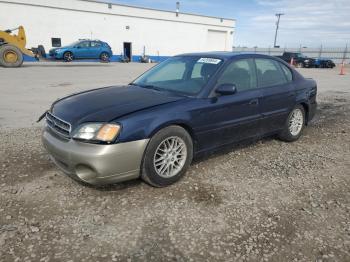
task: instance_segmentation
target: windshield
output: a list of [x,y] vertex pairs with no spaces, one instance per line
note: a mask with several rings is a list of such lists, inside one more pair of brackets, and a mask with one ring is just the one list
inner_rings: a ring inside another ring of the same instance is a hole
[[150,70],[135,80],[132,84],[147,88],[151,88],[155,89],[180,93],[187,95],[194,95],[200,92],[222,63],[221,59],[203,57],[181,56],[173,57],[163,62]]
[[300,58],[306,58],[306,56],[301,53],[297,53],[297,57]]

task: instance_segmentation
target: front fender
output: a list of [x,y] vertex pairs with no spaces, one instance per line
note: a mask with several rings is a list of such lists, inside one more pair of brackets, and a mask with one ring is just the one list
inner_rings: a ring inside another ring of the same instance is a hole
[[122,131],[118,140],[120,142],[126,142],[144,139],[150,138],[156,133],[160,130],[168,126],[173,125],[180,125],[188,131],[192,137],[195,137],[191,123],[190,119],[191,119],[190,113],[186,112],[181,113],[173,112],[177,110],[165,112],[155,112],[144,114],[137,114],[117,120],[122,126]]

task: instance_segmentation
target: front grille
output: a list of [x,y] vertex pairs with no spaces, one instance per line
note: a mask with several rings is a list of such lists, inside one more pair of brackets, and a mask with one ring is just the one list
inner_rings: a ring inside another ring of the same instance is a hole
[[67,122],[59,118],[48,112],[46,114],[46,121],[49,127],[60,134],[66,137],[69,137],[70,135],[71,129],[71,125]]

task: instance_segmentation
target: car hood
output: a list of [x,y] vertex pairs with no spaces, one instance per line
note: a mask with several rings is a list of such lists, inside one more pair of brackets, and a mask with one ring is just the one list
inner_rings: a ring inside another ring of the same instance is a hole
[[54,103],[51,108],[51,112],[57,117],[72,124],[73,128],[85,122],[109,122],[118,118],[135,112],[141,110],[160,105],[177,101],[186,98],[184,97],[173,94],[135,86],[114,86],[104,88],[96,89],[75,94],[69,96],[59,100]]

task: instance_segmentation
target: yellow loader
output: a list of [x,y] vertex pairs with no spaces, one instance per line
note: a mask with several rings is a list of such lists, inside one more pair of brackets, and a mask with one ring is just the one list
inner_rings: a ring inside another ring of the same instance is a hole
[[[36,58],[38,61],[39,55],[37,51],[35,54],[32,50],[26,49],[26,38],[25,31],[22,25],[17,28],[3,31],[0,30],[0,65],[7,67],[20,67],[23,62],[23,54]],[[17,35],[12,32],[18,30]],[[38,48],[35,49],[38,50]]]

